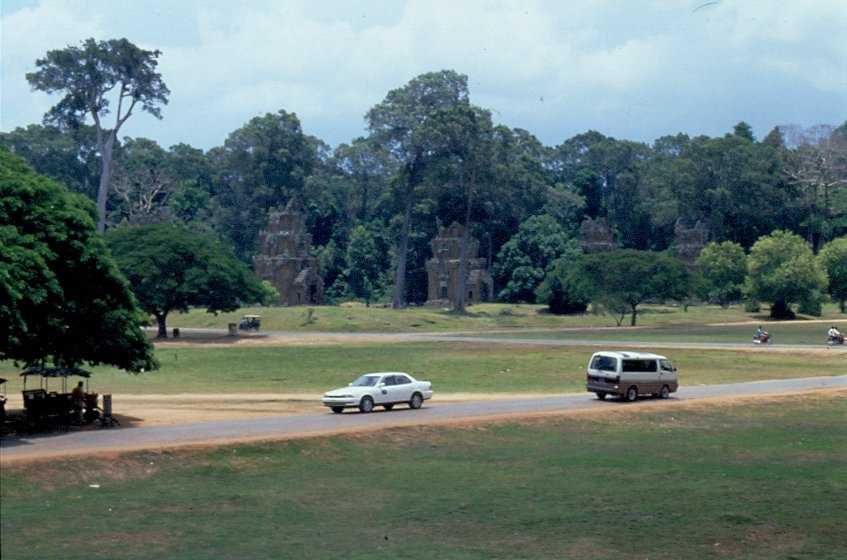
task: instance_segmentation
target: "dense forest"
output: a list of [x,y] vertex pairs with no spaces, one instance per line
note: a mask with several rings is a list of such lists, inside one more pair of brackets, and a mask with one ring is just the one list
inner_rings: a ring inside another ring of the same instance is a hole
[[[594,129],[563,140],[558,146],[545,146],[529,131],[494,124],[490,111],[471,103],[467,77],[449,70],[424,74],[393,91],[364,115],[368,134],[334,148],[303,131],[296,115],[281,109],[254,118],[229,134],[222,145],[206,151],[182,143],[165,149],[150,139],[125,137],[114,142],[112,172],[105,213],[106,229],[125,224],[171,223],[213,238],[234,250],[239,259],[250,265],[269,209],[297,198],[307,210],[307,221],[329,301],[360,298],[415,304],[427,300],[426,260],[431,258],[429,243],[440,227],[456,222],[470,225],[470,234],[479,241],[479,255],[488,259],[500,299],[533,302],[536,293],[514,276],[535,268],[548,271],[556,259],[573,250],[582,220],[604,218],[613,228],[621,248],[663,252],[673,245],[675,224],[706,224],[711,242],[733,242],[748,251],[760,238],[780,229],[806,239],[815,254],[833,239],[847,235],[847,124],[775,128],[760,140],[743,121],[721,137],[677,135],[658,138],[651,145],[609,137]],[[0,145],[28,161],[40,173],[95,201],[103,167],[95,127],[82,122],[46,122],[0,134]],[[364,270],[368,279],[367,295],[358,281]],[[527,280],[531,288],[543,281],[543,273]]]

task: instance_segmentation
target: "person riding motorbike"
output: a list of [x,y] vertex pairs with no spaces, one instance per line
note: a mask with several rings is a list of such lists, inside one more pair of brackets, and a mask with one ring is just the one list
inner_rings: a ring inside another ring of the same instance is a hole
[[844,335],[833,325],[828,332],[828,342],[840,344],[844,343]]

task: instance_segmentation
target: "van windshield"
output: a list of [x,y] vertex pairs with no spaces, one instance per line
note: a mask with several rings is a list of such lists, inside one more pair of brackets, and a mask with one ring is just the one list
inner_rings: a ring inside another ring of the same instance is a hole
[[595,356],[592,360],[591,369],[597,370],[614,372],[617,371],[617,359],[613,357],[605,356],[599,355],[601,356]]

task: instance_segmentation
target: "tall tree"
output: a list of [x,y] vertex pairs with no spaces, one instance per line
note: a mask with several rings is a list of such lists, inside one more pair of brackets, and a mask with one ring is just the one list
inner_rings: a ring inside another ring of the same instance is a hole
[[448,184],[456,188],[463,200],[463,232],[460,240],[459,263],[454,311],[464,313],[466,305],[466,286],[468,271],[468,257],[471,233],[473,225],[472,220],[475,199],[478,189],[491,183],[491,176],[493,149],[493,128],[490,112],[474,107],[461,106],[437,111],[431,117],[427,129],[424,133],[428,134],[436,155],[444,158],[442,165],[446,170]]
[[73,193],[52,180],[37,174],[21,159],[0,148],[0,304],[0,360],[13,360],[27,366],[52,366],[68,368],[103,363],[136,372],[156,367],[152,348],[140,327],[147,321],[139,310],[127,283],[109,253],[102,237],[95,234],[96,209],[87,197]]
[[[36,60],[37,71],[25,76],[33,89],[49,93],[60,93],[64,96],[44,117],[45,124],[55,124],[61,126],[74,126],[84,122],[89,115],[94,122],[97,148],[100,153],[102,168],[97,196],[98,219],[97,232],[105,232],[106,216],[106,204],[113,167],[113,150],[120,129],[137,107],[161,120],[160,104],[167,104],[169,91],[156,69],[159,51],[149,51],[141,49],[126,39],[99,41],[89,38],[82,42],[82,47],[69,46],[65,49],[50,50],[44,58]],[[111,128],[103,121],[109,113],[112,101],[117,103]]]
[[304,198],[304,188],[318,161],[317,146],[302,130],[300,122],[295,114],[282,110],[275,113],[269,113],[254,118],[228,136],[223,146],[210,151],[210,157],[217,174],[215,182],[215,201],[217,208],[217,226],[221,234],[233,246],[241,259],[248,263],[256,251],[257,236],[267,217],[267,210],[273,206],[283,206],[293,197]]
[[420,75],[401,88],[390,91],[382,102],[370,109],[366,116],[371,137],[387,149],[396,166],[403,204],[402,211],[402,221],[396,267],[393,307],[398,308],[406,305],[406,272],[412,221],[412,214],[415,190],[423,181],[426,162],[432,150],[422,131],[432,113],[440,109],[469,105],[467,77],[449,70]]
[[171,311],[187,312],[191,306],[204,307],[211,313],[235,311],[243,304],[262,303],[267,293],[257,278],[230,250],[214,240],[190,232],[186,229],[165,224],[154,224],[137,227],[118,227],[109,232],[107,239],[120,269],[124,272],[141,307],[157,319],[159,338],[167,337],[167,317]]
[[784,172],[791,183],[799,188],[802,202],[806,212],[806,239],[816,250],[834,236],[847,232],[847,138],[836,129],[822,138],[817,138],[810,130],[801,145],[790,153]]

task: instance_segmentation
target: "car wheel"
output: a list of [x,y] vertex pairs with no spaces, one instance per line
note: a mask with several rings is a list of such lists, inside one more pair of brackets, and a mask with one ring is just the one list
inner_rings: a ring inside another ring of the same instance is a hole
[[332,412],[337,414],[342,413],[343,409],[343,407],[338,406],[335,406],[331,407]]
[[603,400],[606,398],[607,394],[608,393],[602,392],[597,392],[596,395],[599,400]]
[[422,406],[423,398],[421,394],[416,392],[412,396],[409,402],[410,409],[418,409]]
[[667,399],[669,396],[670,390],[669,392],[669,387],[665,384],[661,389],[659,395],[658,393],[659,398],[663,399]]
[[636,386],[632,386],[627,389],[625,396],[626,401],[631,402],[637,401],[638,393]]
[[383,406],[386,411],[389,411],[393,409],[394,405],[393,403],[389,404],[384,404]]
[[359,407],[360,412],[365,413],[369,413],[373,411],[374,406],[374,402],[372,398],[368,396],[366,396],[361,399]]

